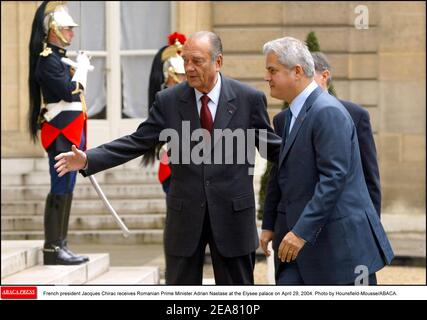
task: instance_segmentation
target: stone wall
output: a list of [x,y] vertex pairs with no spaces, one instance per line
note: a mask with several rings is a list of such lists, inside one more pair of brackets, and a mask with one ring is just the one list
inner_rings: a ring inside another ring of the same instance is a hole
[[426,106],[426,63],[425,59],[426,39],[426,7],[425,2],[397,2],[380,4],[381,14],[380,19],[381,31],[378,48],[379,72],[379,86],[377,96],[380,105],[379,122],[380,127],[378,143],[381,171],[382,184],[386,209],[399,212],[409,207],[418,207],[425,213],[425,198]]

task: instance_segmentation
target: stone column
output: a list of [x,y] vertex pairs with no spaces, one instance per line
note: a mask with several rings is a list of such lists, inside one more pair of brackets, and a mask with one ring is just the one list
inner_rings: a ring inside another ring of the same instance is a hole
[[187,36],[194,32],[203,30],[210,31],[212,30],[211,7],[211,1],[178,1],[176,4],[176,21],[177,31],[183,33]]
[[1,149],[2,157],[24,157],[41,156],[45,153],[39,143],[34,144],[30,141],[27,118],[29,110],[28,83],[28,65],[29,59],[28,48],[31,31],[31,26],[34,15],[39,3],[38,1],[9,1],[5,2],[1,2],[1,67],[2,71],[1,94]]

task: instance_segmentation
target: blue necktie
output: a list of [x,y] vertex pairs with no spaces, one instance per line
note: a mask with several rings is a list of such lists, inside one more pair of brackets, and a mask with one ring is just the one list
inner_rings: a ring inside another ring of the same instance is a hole
[[283,139],[283,140],[285,144],[287,139],[289,135],[289,133],[290,125],[292,117],[292,113],[290,109],[291,108],[289,108],[286,113],[286,120]]

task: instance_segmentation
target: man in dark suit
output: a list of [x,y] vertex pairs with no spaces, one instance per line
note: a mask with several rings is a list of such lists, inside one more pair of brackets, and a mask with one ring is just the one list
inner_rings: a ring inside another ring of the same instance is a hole
[[[263,93],[241,83],[223,76],[219,73],[223,60],[221,39],[212,32],[197,32],[186,41],[182,51],[187,81],[161,91],[157,94],[147,120],[142,123],[133,134],[118,139],[82,153],[73,146],[72,151],[58,156],[56,166],[60,175],[72,170],[84,169],[86,176],[121,164],[145,153],[158,143],[165,128],[174,131],[182,142],[177,146],[171,139],[171,180],[167,200],[167,213],[164,234],[164,245],[166,256],[166,284],[202,284],[203,266],[206,245],[209,244],[216,284],[254,284],[253,271],[258,238],[256,225],[253,180],[250,161],[228,163],[223,160],[236,160],[237,146],[227,149],[218,162],[216,157],[223,151],[222,137],[216,132],[211,136],[214,129],[242,130],[247,133],[252,129],[263,130],[262,134],[258,130],[255,141],[259,151],[266,150],[271,160],[277,159],[281,141],[271,128],[266,110],[266,98]],[[212,142],[212,147],[203,150],[203,163],[196,163],[191,156],[200,146],[193,141],[188,146],[185,142],[198,133],[201,128],[205,129],[203,136]],[[175,151],[178,151],[180,161],[173,160]],[[267,148],[260,148],[262,142]]]
[[268,256],[267,244],[272,240],[275,253],[276,279],[277,284],[311,284],[309,285],[376,283],[375,272],[391,262],[393,255],[392,249],[370,198],[363,175],[356,129],[349,114],[339,101],[321,89],[313,80],[314,72],[313,58],[305,45],[299,40],[287,37],[268,42],[263,46],[266,57],[266,73],[265,80],[269,82],[272,96],[290,103],[290,107],[273,118],[276,132],[284,138],[278,162],[272,169],[266,195],[261,238],[261,247]]
[[[378,215],[380,216],[381,212],[381,192],[379,170],[378,166],[376,148],[371,127],[369,112],[357,104],[347,101],[339,100],[349,113],[355,123],[359,145],[363,171],[365,179],[371,199]],[[326,92],[332,80],[330,65],[325,55],[320,52],[311,52],[314,61],[315,71],[314,79],[319,86]]]

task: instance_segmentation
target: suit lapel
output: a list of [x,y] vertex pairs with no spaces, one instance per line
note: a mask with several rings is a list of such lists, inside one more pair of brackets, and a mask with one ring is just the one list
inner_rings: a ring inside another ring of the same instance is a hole
[[196,101],[194,89],[188,86],[187,84],[180,99],[179,112],[183,121],[190,121],[191,132],[197,129],[201,128],[200,119],[198,113]]
[[[218,129],[224,130],[226,128],[236,112],[237,106],[230,102],[235,99],[235,95],[227,78],[220,75],[221,77],[221,90],[218,104],[214,121],[213,130]],[[212,134],[213,140],[211,146],[212,150],[221,138],[223,134]]]
[[280,154],[279,167],[281,166],[288,153],[294,142],[303,123],[306,118],[308,112],[314,102],[317,98],[322,92],[322,89],[318,86],[309,96],[306,100],[298,116],[286,141]]
[[[283,128],[286,128],[286,120],[288,116],[287,115],[288,112],[291,112],[289,106],[285,111],[284,118],[284,122],[281,127],[280,130],[282,130],[281,135],[280,135],[282,139],[282,143],[281,143],[279,155],[282,155],[285,143],[285,137],[286,133]],[[279,160],[279,162],[281,158],[280,156]]]
[[[188,139],[190,140],[190,151],[196,145],[196,141],[191,141],[191,135],[193,131],[201,128],[200,119],[198,113],[195,95],[194,88],[189,87],[187,83],[180,98],[179,105],[178,109],[182,120],[181,124],[185,121],[189,121],[190,125],[190,137],[185,137],[181,136],[181,140],[180,143],[182,143]],[[180,133],[184,135],[184,132]]]

